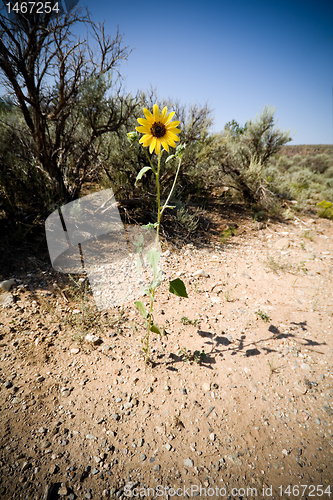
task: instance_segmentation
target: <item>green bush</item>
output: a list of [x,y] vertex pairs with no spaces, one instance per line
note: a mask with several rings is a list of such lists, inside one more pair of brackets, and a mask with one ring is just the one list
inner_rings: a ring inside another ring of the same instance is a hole
[[317,202],[318,212],[318,216],[324,218],[332,219],[333,221],[333,203],[324,200],[318,203]]

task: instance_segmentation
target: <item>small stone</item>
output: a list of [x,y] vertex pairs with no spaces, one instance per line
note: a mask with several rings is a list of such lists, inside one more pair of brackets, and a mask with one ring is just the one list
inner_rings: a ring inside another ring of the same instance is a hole
[[118,421],[119,419],[120,421],[120,415],[116,413],[115,413],[111,415],[112,420]]
[[22,473],[28,470],[31,466],[32,465],[28,462],[24,462],[22,465],[21,471]]
[[95,456],[93,457],[96,463],[98,464],[102,461],[101,457],[97,456]]
[[144,443],[144,439],[142,438],[141,437],[138,441],[138,447],[142,447]]
[[46,378],[42,376],[38,376],[36,379],[37,384],[38,383],[42,383],[45,379]]
[[92,345],[97,345],[101,343],[101,339],[97,336],[92,334],[87,333],[89,334],[86,334],[85,339],[88,342],[94,344]]
[[211,384],[209,383],[203,383],[202,385],[202,389],[205,393],[206,392],[210,391]]
[[211,406],[207,412],[205,416],[206,416],[207,419],[208,417],[212,412],[215,408],[215,406]]
[[289,454],[288,450],[284,449],[282,449],[282,454],[286,456]]
[[161,466],[158,464],[154,466],[153,470],[156,472],[158,472],[160,470]]
[[59,470],[59,468],[57,464],[52,464],[49,470],[49,473],[52,475],[56,474]]
[[281,238],[274,243],[274,247],[279,250],[285,250],[289,248],[290,244],[289,240],[286,238]]
[[44,449],[49,448],[51,446],[51,442],[47,440],[45,442],[44,440],[41,444],[41,448]]
[[4,383],[4,387],[8,389],[9,388],[13,387],[13,383],[11,381],[7,381]]
[[187,394],[187,392],[186,388],[180,388],[181,393],[185,395]]
[[21,398],[19,397],[15,397],[12,399],[12,403],[14,404],[18,404],[21,403]]
[[184,460],[184,465],[187,467],[193,467],[194,465],[194,463],[192,459],[188,458]]
[[167,451],[171,451],[172,447],[170,444],[171,443],[166,443],[165,447]]
[[324,405],[323,404],[322,409],[328,416],[332,416],[333,414],[333,408],[326,405]]
[[88,434],[87,436],[86,434],[86,439],[91,440],[95,440],[96,439],[95,436],[91,435],[93,434]]
[[78,354],[80,351],[80,349],[78,348],[71,348],[70,353],[76,355],[74,354]]
[[145,461],[147,457],[145,454],[141,454],[140,457],[141,461]]
[[103,489],[102,496],[103,498],[107,498],[111,495],[110,494],[109,490],[105,489],[104,491]]
[[201,277],[208,278],[209,276],[209,275],[205,270],[201,269],[193,273],[193,277]]
[[63,485],[59,488],[58,493],[58,495],[62,496],[66,496],[68,494],[68,490],[66,486],[64,485]]
[[97,475],[95,474],[99,473],[99,470],[95,468],[93,470],[92,468],[92,473],[91,471],[92,475]]
[[231,462],[238,466],[241,466],[242,464],[242,460],[236,456],[232,455],[229,455],[228,457]]
[[215,439],[215,434],[213,433],[211,433],[209,437],[210,441],[214,441]]
[[305,363],[303,363],[300,365],[302,369],[307,371],[311,371],[311,369],[309,365]]
[[5,291],[9,291],[16,282],[16,280],[14,279],[8,279],[10,280],[5,280],[1,282],[0,283],[0,288]]

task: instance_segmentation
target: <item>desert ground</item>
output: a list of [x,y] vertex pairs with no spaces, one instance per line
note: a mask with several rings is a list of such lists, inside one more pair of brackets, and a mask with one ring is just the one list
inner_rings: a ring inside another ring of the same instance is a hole
[[[166,335],[162,338],[154,334],[151,340],[151,363],[145,366],[140,341],[145,332],[143,322],[132,301],[100,312],[96,309],[84,275],[69,279],[38,256],[22,260],[20,266],[1,275],[2,280],[13,280],[3,286],[0,296],[0,397],[1,403],[0,478],[0,498],[29,500],[127,498],[157,498],[292,499],[333,498],[333,276],[333,221],[304,214],[293,219],[258,222],[240,213],[227,217],[211,210],[211,229],[179,244],[164,240],[162,244],[165,279],[156,294],[154,322],[165,327]],[[168,280],[180,277],[186,285],[188,298],[177,297],[168,292]],[[235,235],[221,242],[220,234],[229,225],[237,226]]]

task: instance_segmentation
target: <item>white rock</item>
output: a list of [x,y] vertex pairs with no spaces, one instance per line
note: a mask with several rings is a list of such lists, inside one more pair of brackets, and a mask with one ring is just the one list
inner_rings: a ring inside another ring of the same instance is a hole
[[206,392],[210,391],[210,383],[203,383],[202,385],[202,389],[205,393]]
[[195,277],[203,277],[208,278],[209,276],[209,274],[203,269],[201,269],[199,270],[195,272],[194,272],[192,276]]
[[194,463],[192,459],[188,458],[184,460],[184,465],[187,467],[193,467]]
[[5,291],[9,291],[16,282],[16,280],[14,279],[8,279],[10,280],[5,280],[0,283],[0,288]]
[[71,354],[78,354],[80,351],[80,349],[78,348],[72,348],[70,351]]
[[91,343],[94,344],[98,344],[100,341],[99,337],[95,335],[89,334],[90,333],[86,334],[85,339],[86,341]]
[[13,295],[9,292],[7,292],[0,295],[0,305],[5,307],[8,306],[9,306],[14,303],[14,299]]
[[287,250],[285,249],[289,248],[290,244],[289,240],[286,238],[281,238],[274,243],[274,247],[279,250]]

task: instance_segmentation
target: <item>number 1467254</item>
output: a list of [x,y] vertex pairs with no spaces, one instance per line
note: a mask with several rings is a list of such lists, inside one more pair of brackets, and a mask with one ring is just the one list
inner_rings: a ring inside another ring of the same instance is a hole
[[322,485],[303,485],[295,485],[294,486],[290,485],[286,487],[282,486],[278,488],[281,496],[284,497],[305,497],[303,496],[316,498],[319,497],[326,497],[331,498],[331,485],[326,486]]
[[14,12],[17,14],[25,14],[30,13],[42,14],[59,13],[60,9],[58,3],[59,2],[53,2],[47,1],[45,2],[16,2],[14,5],[12,2],[8,2],[6,5],[8,13]]

